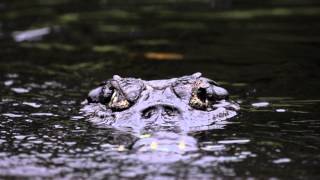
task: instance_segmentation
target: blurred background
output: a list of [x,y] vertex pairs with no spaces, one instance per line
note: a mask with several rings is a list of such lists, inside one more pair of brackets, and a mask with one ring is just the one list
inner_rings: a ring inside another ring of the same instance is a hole
[[[143,177],[152,171],[139,171],[127,164],[122,166],[133,168],[123,172],[119,170],[119,159],[113,154],[108,154],[100,144],[110,142],[110,137],[81,120],[77,121],[80,104],[90,89],[115,74],[146,79],[165,79],[200,72],[206,77],[213,79],[229,90],[232,99],[240,103],[242,109],[238,117],[224,129],[217,130],[199,135],[200,144],[208,156],[221,158],[213,163],[206,164],[201,161],[196,167],[201,166],[199,171],[189,170],[186,165],[176,165],[162,171],[170,177],[188,177],[193,174],[199,174],[199,178],[226,177],[258,178],[319,179],[320,147],[319,93],[320,85],[320,1],[316,0],[137,0],[131,1],[113,0],[0,0],[0,133],[0,177],[64,177],[68,178],[87,177],[128,177],[128,171],[133,173],[132,178]],[[224,143],[231,139],[249,143]]]
[[269,0],[265,1],[245,0],[155,0],[147,1],[139,0],[130,2],[119,0],[115,1],[105,0],[84,1],[78,0],[30,0],[26,1],[14,0],[3,0],[0,4],[1,71],[6,72],[20,71],[65,78],[90,78],[86,81],[94,81],[98,82],[107,78],[114,74],[139,77],[148,79],[173,77],[200,71],[205,75],[219,81],[229,81],[236,83],[255,83],[262,86],[261,91],[267,90],[266,95],[273,94],[276,90],[279,95],[287,96],[291,93],[298,96],[306,92],[310,95],[317,96],[319,91],[312,86],[319,78],[319,32],[320,2],[313,0]]

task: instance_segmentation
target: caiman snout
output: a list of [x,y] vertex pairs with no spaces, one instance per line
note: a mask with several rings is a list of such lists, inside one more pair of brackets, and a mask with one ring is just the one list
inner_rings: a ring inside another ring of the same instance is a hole
[[159,131],[165,130],[169,130],[180,131],[181,129],[181,122],[183,119],[183,111],[179,108],[171,104],[152,104],[154,105],[150,105],[145,108],[141,110],[141,118],[145,123],[146,125],[146,129],[151,128],[154,130],[161,130]]
[[157,104],[148,107],[142,110],[141,113],[142,118],[147,119],[157,118],[155,119],[161,118],[165,121],[169,121],[168,122],[172,120],[176,117],[181,116],[182,112],[178,108],[171,105],[165,104]]

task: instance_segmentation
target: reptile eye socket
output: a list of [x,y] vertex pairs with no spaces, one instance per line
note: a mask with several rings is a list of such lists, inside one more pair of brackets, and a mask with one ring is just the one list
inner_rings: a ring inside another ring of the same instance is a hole
[[128,100],[128,98],[124,95],[122,91],[117,89],[111,82],[112,81],[107,81],[99,87],[91,91],[90,92],[87,99],[89,103],[99,103],[105,105],[109,108],[115,111],[120,111],[128,108],[132,105],[132,101]]
[[111,96],[113,92],[113,89],[110,88],[106,86],[104,86],[101,91],[99,97],[99,102],[103,104],[105,104],[109,102],[110,102]]
[[127,100],[123,94],[118,91],[119,90],[114,89],[113,92],[113,93],[108,104],[108,107],[112,109],[112,110],[119,111],[124,110],[130,107],[131,105],[131,103]]
[[198,88],[198,89],[193,90],[189,103],[190,106],[196,109],[199,109],[204,110],[209,106],[209,102],[207,98],[207,94],[206,89],[202,88]]
[[197,97],[203,102],[205,102],[207,97],[206,89],[202,88],[199,88],[197,91]]

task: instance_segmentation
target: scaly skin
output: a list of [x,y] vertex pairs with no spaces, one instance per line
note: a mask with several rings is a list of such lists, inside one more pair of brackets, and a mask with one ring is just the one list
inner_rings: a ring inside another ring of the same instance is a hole
[[[201,73],[196,73],[192,75],[176,78],[161,80],[155,80],[147,81],[135,78],[122,78],[117,75],[110,79],[104,82],[98,87],[92,90],[89,94],[87,100],[83,102],[84,107],[80,110],[93,124],[104,127],[111,127],[121,131],[126,131],[135,136],[140,137],[147,134],[151,135],[151,139],[157,139],[167,145],[171,142],[169,137],[173,137],[172,133],[176,134],[180,137],[184,137],[190,132],[200,131],[219,128],[224,126],[225,120],[234,116],[239,108],[238,104],[228,100],[228,92],[214,81],[207,78],[201,77]],[[144,141],[139,140],[134,147],[139,147],[139,149],[148,149],[140,146],[151,140],[146,137]],[[185,145],[191,149],[196,148],[196,141],[190,140],[192,143]],[[176,142],[171,143],[176,145]]]
[[133,132],[139,134],[152,131],[170,130],[178,132],[186,132],[207,130],[215,127],[220,122],[232,117],[236,115],[236,111],[240,108],[237,104],[228,100],[228,92],[213,81],[207,78],[201,77],[201,73],[195,73],[193,75],[164,80],[155,80],[149,81],[133,78],[122,78],[116,75],[111,79],[104,82],[97,88],[91,91],[81,110],[90,121],[97,125],[104,126],[110,126],[119,129],[129,129]]

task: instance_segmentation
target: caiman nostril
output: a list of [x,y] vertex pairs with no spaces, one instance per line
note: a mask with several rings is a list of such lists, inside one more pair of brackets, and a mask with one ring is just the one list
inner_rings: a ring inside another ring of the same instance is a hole
[[146,119],[148,119],[152,117],[156,112],[157,111],[156,107],[149,107],[147,108],[141,112],[141,116]]
[[158,105],[155,105],[148,107],[141,111],[141,117],[145,119],[151,119],[149,118],[156,116],[154,115],[165,117],[170,117],[179,116],[181,113],[178,108],[174,107],[170,105],[156,104]]
[[177,108],[170,106],[164,106],[164,111],[165,115],[172,116],[176,116],[180,114],[179,110]]

